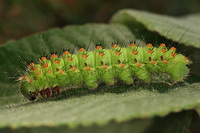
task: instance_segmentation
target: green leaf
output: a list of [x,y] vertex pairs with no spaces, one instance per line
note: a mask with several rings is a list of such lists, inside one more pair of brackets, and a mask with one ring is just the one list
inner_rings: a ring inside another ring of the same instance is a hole
[[[104,48],[111,48],[111,41],[117,41],[124,46],[128,45],[129,40],[141,41],[136,37],[142,34],[122,25],[89,24],[81,26],[70,26],[63,29],[54,29],[22,39],[18,41],[9,41],[6,46],[0,47],[0,63],[0,71],[8,74],[2,73],[0,79],[0,127],[10,127],[15,128],[24,127],[47,126],[55,126],[66,125],[70,127],[76,127],[80,125],[87,126],[95,124],[102,125],[106,124],[111,121],[115,121],[119,123],[133,119],[140,118],[144,118],[158,116],[164,116],[172,112],[177,112],[186,109],[191,109],[200,104],[200,83],[177,85],[172,87],[166,84],[160,83],[148,84],[136,83],[135,86],[129,85],[118,84],[113,87],[109,87],[104,85],[93,91],[82,88],[62,91],[60,96],[51,98],[48,100],[39,100],[35,102],[30,102],[21,95],[19,88],[19,83],[14,82],[17,78],[19,73],[25,73],[24,63],[31,60],[35,62],[39,62],[39,58],[44,51],[48,56],[52,52],[58,51],[58,54],[64,48],[69,48],[77,50],[82,46],[90,50],[94,49],[96,43],[102,43]],[[9,81],[8,79],[15,76],[15,80]]]
[[127,25],[130,27],[135,28],[140,30],[143,28],[147,29],[150,31],[154,31],[159,33],[160,35],[177,42],[178,41],[181,43],[185,44],[187,46],[192,46],[198,48],[200,48],[200,14],[190,15],[182,17],[174,17],[162,15],[155,14],[143,11],[141,11],[130,9],[124,9],[126,10],[121,10],[114,14],[110,21],[112,23],[119,23]]
[[[159,87],[163,88],[163,86],[150,86],[145,85],[140,87],[135,88],[131,87],[118,87],[106,91],[101,88],[102,92],[101,91],[90,93],[85,90],[80,90],[79,94],[73,91],[64,91],[60,97],[52,99],[48,101],[41,101],[33,103],[27,102],[22,102],[5,106],[1,108],[0,115],[0,126],[3,127],[9,126],[14,128],[18,127],[27,126],[52,126],[61,125],[65,124],[71,127],[74,127],[79,125],[83,125],[87,126],[95,123],[99,125],[103,125],[112,120],[119,122],[126,121],[135,118],[145,118],[155,116],[162,116],[167,114],[173,111],[177,112],[183,109],[189,109],[195,106],[200,103],[199,99],[200,91],[199,84],[193,84],[193,85],[182,87],[178,89],[174,89],[170,90],[166,88],[166,90],[159,89]],[[23,99],[21,96],[17,98]],[[83,93],[86,91],[88,93]]]
[[[185,111],[183,112],[170,114],[163,118],[161,117],[157,117],[146,119],[140,119],[132,120],[127,122],[119,123],[113,122],[113,121],[108,124],[104,126],[93,125],[89,127],[80,126],[75,129],[72,129],[64,125],[59,126],[55,127],[50,126],[32,127],[26,128],[28,127],[23,127],[16,129],[14,129],[15,133],[27,132],[36,133],[42,132],[43,133],[55,133],[53,132],[60,133],[66,132],[75,133],[86,133],[90,132],[101,133],[112,133],[110,132],[125,133],[129,132],[140,133],[184,133],[191,120],[191,111]],[[4,129],[0,129],[0,132],[7,133],[13,132],[14,131],[10,128],[2,128]]]
[[200,130],[199,122],[200,124],[200,118],[198,113],[194,111],[192,115],[192,120],[189,127],[188,127],[187,131],[194,133],[196,133],[194,132],[198,133]]
[[197,106],[195,109],[199,116],[200,116],[200,106]]

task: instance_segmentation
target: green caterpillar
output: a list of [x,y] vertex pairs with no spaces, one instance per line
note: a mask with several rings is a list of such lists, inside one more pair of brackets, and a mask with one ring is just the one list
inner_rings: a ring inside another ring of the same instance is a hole
[[190,62],[187,58],[180,54],[176,54],[176,48],[172,47],[168,50],[163,42],[158,48],[153,47],[150,43],[143,47],[139,47],[135,45],[135,43],[131,42],[129,48],[121,48],[115,42],[111,49],[102,49],[101,45],[96,46],[96,50],[92,51],[87,51],[83,48],[80,48],[78,54],[71,54],[68,50],[64,52],[62,56],[58,57],[56,54],[52,54],[50,60],[45,57],[41,57],[39,65],[32,62],[29,66],[27,70],[27,75],[19,78],[21,81],[21,87],[20,87],[22,94],[30,100],[35,100],[37,95],[40,93],[43,98],[50,97],[52,92],[53,95],[60,94],[60,88],[68,86],[79,86],[83,84],[89,88],[95,89],[94,88],[98,87],[98,81],[103,82],[110,85],[114,84],[116,78],[128,84],[134,83],[133,76],[145,82],[150,82],[151,80],[150,73],[166,73],[170,75],[171,79],[175,82],[183,81],[188,74],[190,70],[186,67]]

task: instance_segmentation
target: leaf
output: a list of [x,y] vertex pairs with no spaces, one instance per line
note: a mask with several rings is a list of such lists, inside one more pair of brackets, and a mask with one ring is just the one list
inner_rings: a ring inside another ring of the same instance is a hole
[[[28,102],[24,102],[21,96],[15,97],[18,101],[22,100],[22,102],[17,103],[8,105],[1,108],[0,115],[0,127],[4,127],[8,126],[13,128],[25,126],[29,127],[32,126],[52,126],[61,125],[65,124],[71,127],[75,127],[79,125],[83,125],[87,126],[95,123],[99,125],[103,125],[112,120],[119,122],[126,121],[135,118],[145,118],[155,116],[162,116],[174,111],[176,112],[184,109],[188,109],[192,108],[200,103],[199,99],[200,91],[199,84],[194,84],[183,87],[179,87],[179,89],[171,89],[164,88],[164,90],[158,88],[161,85],[155,86],[149,86],[145,85],[140,87],[135,88],[131,87],[117,87],[113,89],[107,91],[100,88],[103,92],[99,91],[92,93],[90,93],[85,90],[78,90],[83,93],[78,93],[71,91],[64,91],[60,97],[52,99],[48,101],[39,101],[34,103]],[[88,93],[84,93],[85,91]]]
[[[169,85],[161,83],[148,84],[136,83],[135,86],[131,85],[116,84],[114,87],[110,87],[103,85],[96,90],[90,91],[84,88],[74,89],[62,91],[60,96],[51,98],[48,100],[39,100],[35,102],[30,102],[21,95],[19,88],[19,83],[14,82],[19,75],[25,73],[26,62],[32,60],[37,64],[42,53],[49,55],[53,52],[60,52],[64,48],[69,48],[76,51],[82,46],[90,50],[94,49],[95,43],[102,43],[104,48],[111,48],[111,41],[117,41],[124,46],[128,45],[129,40],[141,41],[136,37],[141,34],[134,31],[125,26],[117,24],[116,25],[96,24],[89,24],[81,26],[69,26],[63,29],[54,29],[28,37],[22,39],[18,41],[9,41],[6,46],[0,47],[0,62],[4,62],[0,66],[0,71],[8,72],[0,74],[0,128],[9,127],[13,128],[43,126],[57,126],[66,125],[70,127],[76,127],[80,125],[87,126],[95,124],[102,125],[106,124],[111,121],[115,121],[119,123],[133,119],[146,118],[157,116],[164,116],[172,112],[177,112],[186,109],[191,109],[200,104],[200,83],[178,85],[171,87]],[[15,76],[15,80],[9,81],[8,79]]]
[[195,107],[195,109],[199,116],[200,116],[200,106],[196,106],[198,107]]
[[141,30],[142,28],[146,28],[150,31],[154,31],[159,33],[160,35],[172,40],[178,42],[182,43],[187,46],[192,46],[198,48],[200,48],[200,14],[190,15],[183,17],[176,17],[161,15],[151,13],[143,11],[141,11],[130,9],[119,10],[116,14],[114,14],[110,21],[112,23],[119,23],[127,25],[130,27],[135,28]]
[[[170,114],[163,118],[162,117],[158,117],[146,119],[139,119],[133,120],[126,122],[121,123],[111,122],[108,124],[104,126],[93,125],[89,127],[80,126],[75,129],[72,129],[64,125],[59,126],[55,127],[46,126],[36,127],[29,127],[31,128],[23,127],[14,130],[17,133],[25,132],[38,133],[40,132],[45,133],[54,133],[52,132],[62,133],[63,131],[73,133],[86,133],[90,132],[101,133],[107,133],[111,132],[124,133],[130,132],[139,133],[161,133],[159,132],[166,133],[184,133],[187,127],[191,120],[191,111],[182,111],[184,112]],[[13,130],[12,129],[8,128],[2,128],[4,129],[0,129],[0,132],[7,133],[13,132]]]
[[198,114],[196,114],[198,113],[194,111],[192,114],[192,120],[190,124],[190,125],[187,130],[188,132],[197,133],[200,131],[200,125],[199,127],[200,119],[200,118]]

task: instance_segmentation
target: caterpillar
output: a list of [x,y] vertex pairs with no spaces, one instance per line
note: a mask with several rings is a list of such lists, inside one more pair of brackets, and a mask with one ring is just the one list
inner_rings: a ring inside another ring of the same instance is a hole
[[167,48],[165,44],[161,43],[159,47],[154,47],[150,42],[144,47],[135,46],[137,45],[133,42],[130,42],[129,47],[120,47],[117,43],[113,43],[111,49],[103,49],[101,44],[97,45],[95,51],[88,51],[83,48],[80,48],[77,54],[71,54],[69,50],[64,51],[64,53],[60,57],[56,54],[51,55],[50,59],[47,59],[47,57],[43,56],[38,64],[31,62],[27,69],[27,74],[19,78],[21,83],[20,88],[22,94],[31,101],[35,100],[39,92],[43,99],[50,97],[52,95],[60,94],[60,88],[70,86],[79,86],[83,84],[87,87],[92,89],[97,88],[100,81],[109,85],[114,85],[116,78],[128,84],[134,83],[133,76],[140,80],[146,83],[150,82],[151,78],[150,74],[159,73],[165,73],[169,75],[171,79],[174,83],[181,81],[183,81],[185,77],[187,77],[189,70],[187,66],[190,62],[186,57],[181,54],[176,54],[176,47]]

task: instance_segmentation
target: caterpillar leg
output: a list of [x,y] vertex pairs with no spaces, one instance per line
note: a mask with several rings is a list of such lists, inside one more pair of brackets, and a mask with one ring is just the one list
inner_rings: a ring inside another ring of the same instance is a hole
[[[47,89],[42,89],[40,92],[41,95],[44,100],[46,98],[46,94],[48,99],[51,95],[51,93],[50,88],[45,88]],[[59,86],[55,86],[52,90],[52,94],[54,95],[57,94],[55,93],[60,94],[60,91]]]
[[104,73],[101,78],[103,82],[109,85],[113,85],[115,82],[115,80],[113,74],[110,72],[106,72],[108,73]]
[[181,63],[177,63],[176,65],[168,65],[168,72],[173,80],[175,81],[173,82],[177,82],[184,81],[184,78],[188,73],[189,72],[187,66],[185,64]]
[[150,78],[148,70],[145,68],[139,68],[136,72],[135,70],[135,74],[137,78],[144,81],[145,82],[150,82],[151,78]]
[[51,92],[49,88],[45,88],[47,89],[42,89],[40,92],[41,95],[44,100],[46,98],[46,94],[48,99],[51,95]]
[[51,92],[49,88],[47,88],[46,87],[45,92],[47,96],[47,98],[51,96]]
[[131,75],[129,71],[127,71],[123,70],[120,74],[119,77],[121,80],[128,84],[132,84],[133,82],[132,76]]
[[94,89],[98,87],[97,80],[96,78],[92,76],[91,78],[89,75],[89,77],[85,79],[85,84],[88,88],[93,89]]
[[45,98],[45,90],[43,88],[40,92],[41,95],[44,100]]
[[59,86],[56,86],[52,88],[52,92],[53,96],[55,95],[57,94],[55,93],[60,94],[60,91]]

